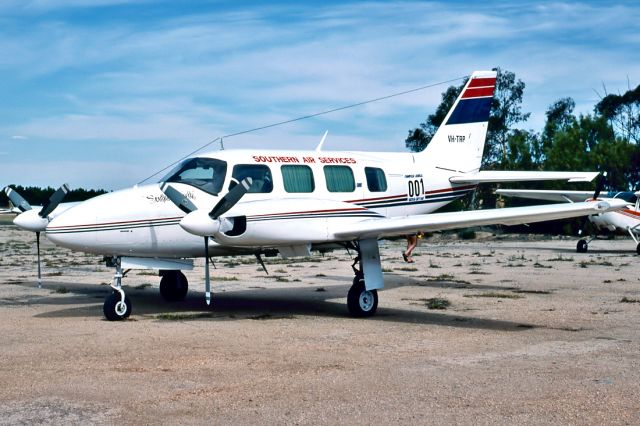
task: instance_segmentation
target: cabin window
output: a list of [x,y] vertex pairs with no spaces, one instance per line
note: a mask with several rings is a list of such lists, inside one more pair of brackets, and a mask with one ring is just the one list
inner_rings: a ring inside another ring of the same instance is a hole
[[[273,189],[273,183],[271,171],[267,165],[250,165],[252,164],[245,165],[240,164],[233,167],[232,177],[239,182],[248,177],[252,178],[253,182],[247,193],[270,193]],[[232,181],[229,186],[229,189],[236,185],[236,182]]]
[[353,192],[355,189],[355,182],[352,170],[347,166],[340,166],[336,165],[334,166],[324,166],[324,171],[327,188],[329,192]]
[[291,193],[310,193],[314,191],[315,185],[312,171],[310,167],[305,165],[282,165],[281,170],[283,178],[284,186],[285,191]]
[[227,163],[218,159],[206,158],[190,158],[183,161],[164,177],[159,182],[169,182],[182,183],[193,186],[211,194],[216,195],[221,191],[224,181],[227,169]]
[[370,192],[383,192],[387,190],[387,183],[384,171],[381,168],[365,167],[365,173],[367,182],[367,186]]

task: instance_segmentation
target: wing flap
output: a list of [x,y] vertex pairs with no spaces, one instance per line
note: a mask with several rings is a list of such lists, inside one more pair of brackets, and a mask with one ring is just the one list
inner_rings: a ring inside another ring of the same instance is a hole
[[403,235],[419,231],[425,231],[429,232],[462,228],[474,226],[493,225],[499,224],[506,225],[513,225],[582,216],[601,213],[626,207],[628,203],[623,200],[614,199],[606,201],[595,201],[497,209],[481,210],[418,215],[395,218],[367,219],[355,224],[334,229],[332,233],[336,240],[344,240]]
[[503,182],[526,181],[566,180],[569,182],[591,182],[598,174],[598,172],[554,172],[532,171],[480,171],[478,172],[458,175],[454,176],[449,179],[451,183],[492,183]]
[[552,201],[563,202],[561,201],[570,202],[581,202],[593,197],[593,191],[573,191],[551,190],[528,190],[506,189],[499,189],[495,191],[496,194],[511,197],[530,199]]

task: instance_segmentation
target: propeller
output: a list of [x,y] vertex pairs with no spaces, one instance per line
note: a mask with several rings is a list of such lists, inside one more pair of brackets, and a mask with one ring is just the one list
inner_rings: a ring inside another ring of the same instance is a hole
[[48,217],[62,201],[69,191],[68,184],[64,184],[55,191],[39,211],[35,210],[18,192],[9,187],[5,187],[4,191],[11,202],[15,206],[22,212],[13,221],[16,226],[36,233],[38,278],[38,287],[42,288],[40,249],[40,232],[44,231],[49,221]]
[[186,213],[185,217],[180,221],[180,226],[188,232],[200,236],[204,237],[205,253],[205,294],[207,306],[211,304],[211,293],[209,263],[209,237],[218,232],[223,232],[230,225],[229,221],[220,217],[225,213],[235,206],[239,201],[248,191],[252,184],[252,178],[248,177],[228,191],[208,213],[197,209],[194,203],[186,196],[165,182],[161,187],[162,192],[179,208]]
[[3,189],[9,199],[13,205],[18,208],[22,212],[32,209],[31,205],[16,191],[8,186]]
[[596,186],[593,197],[594,200],[597,199],[605,184],[608,173],[606,171],[599,175],[597,180],[596,182]]

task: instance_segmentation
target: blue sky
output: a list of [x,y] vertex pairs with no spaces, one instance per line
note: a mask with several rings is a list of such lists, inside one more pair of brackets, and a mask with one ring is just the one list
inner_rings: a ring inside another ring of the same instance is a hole
[[[132,185],[219,136],[467,75],[474,70],[498,67],[515,72],[526,84],[524,110],[533,113],[524,127],[540,131],[547,106],[561,97],[573,96],[579,112],[590,112],[602,92],[621,92],[640,83],[640,5],[636,2],[515,2],[511,1],[395,2],[292,2],[73,0],[5,0],[0,3],[0,184],[47,185],[115,189]],[[225,148],[314,148],[326,130],[330,130],[324,149],[403,151],[407,131],[420,123],[436,107],[446,86],[441,86],[380,102],[225,140]]]

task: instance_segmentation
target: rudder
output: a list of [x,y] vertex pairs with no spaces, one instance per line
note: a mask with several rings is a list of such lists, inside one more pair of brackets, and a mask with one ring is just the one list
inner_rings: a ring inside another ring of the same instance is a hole
[[490,111],[496,82],[497,71],[474,71],[463,89],[427,147],[422,153],[418,154],[421,160],[423,159],[436,167],[461,172],[471,172],[479,170],[481,164],[484,148]]

